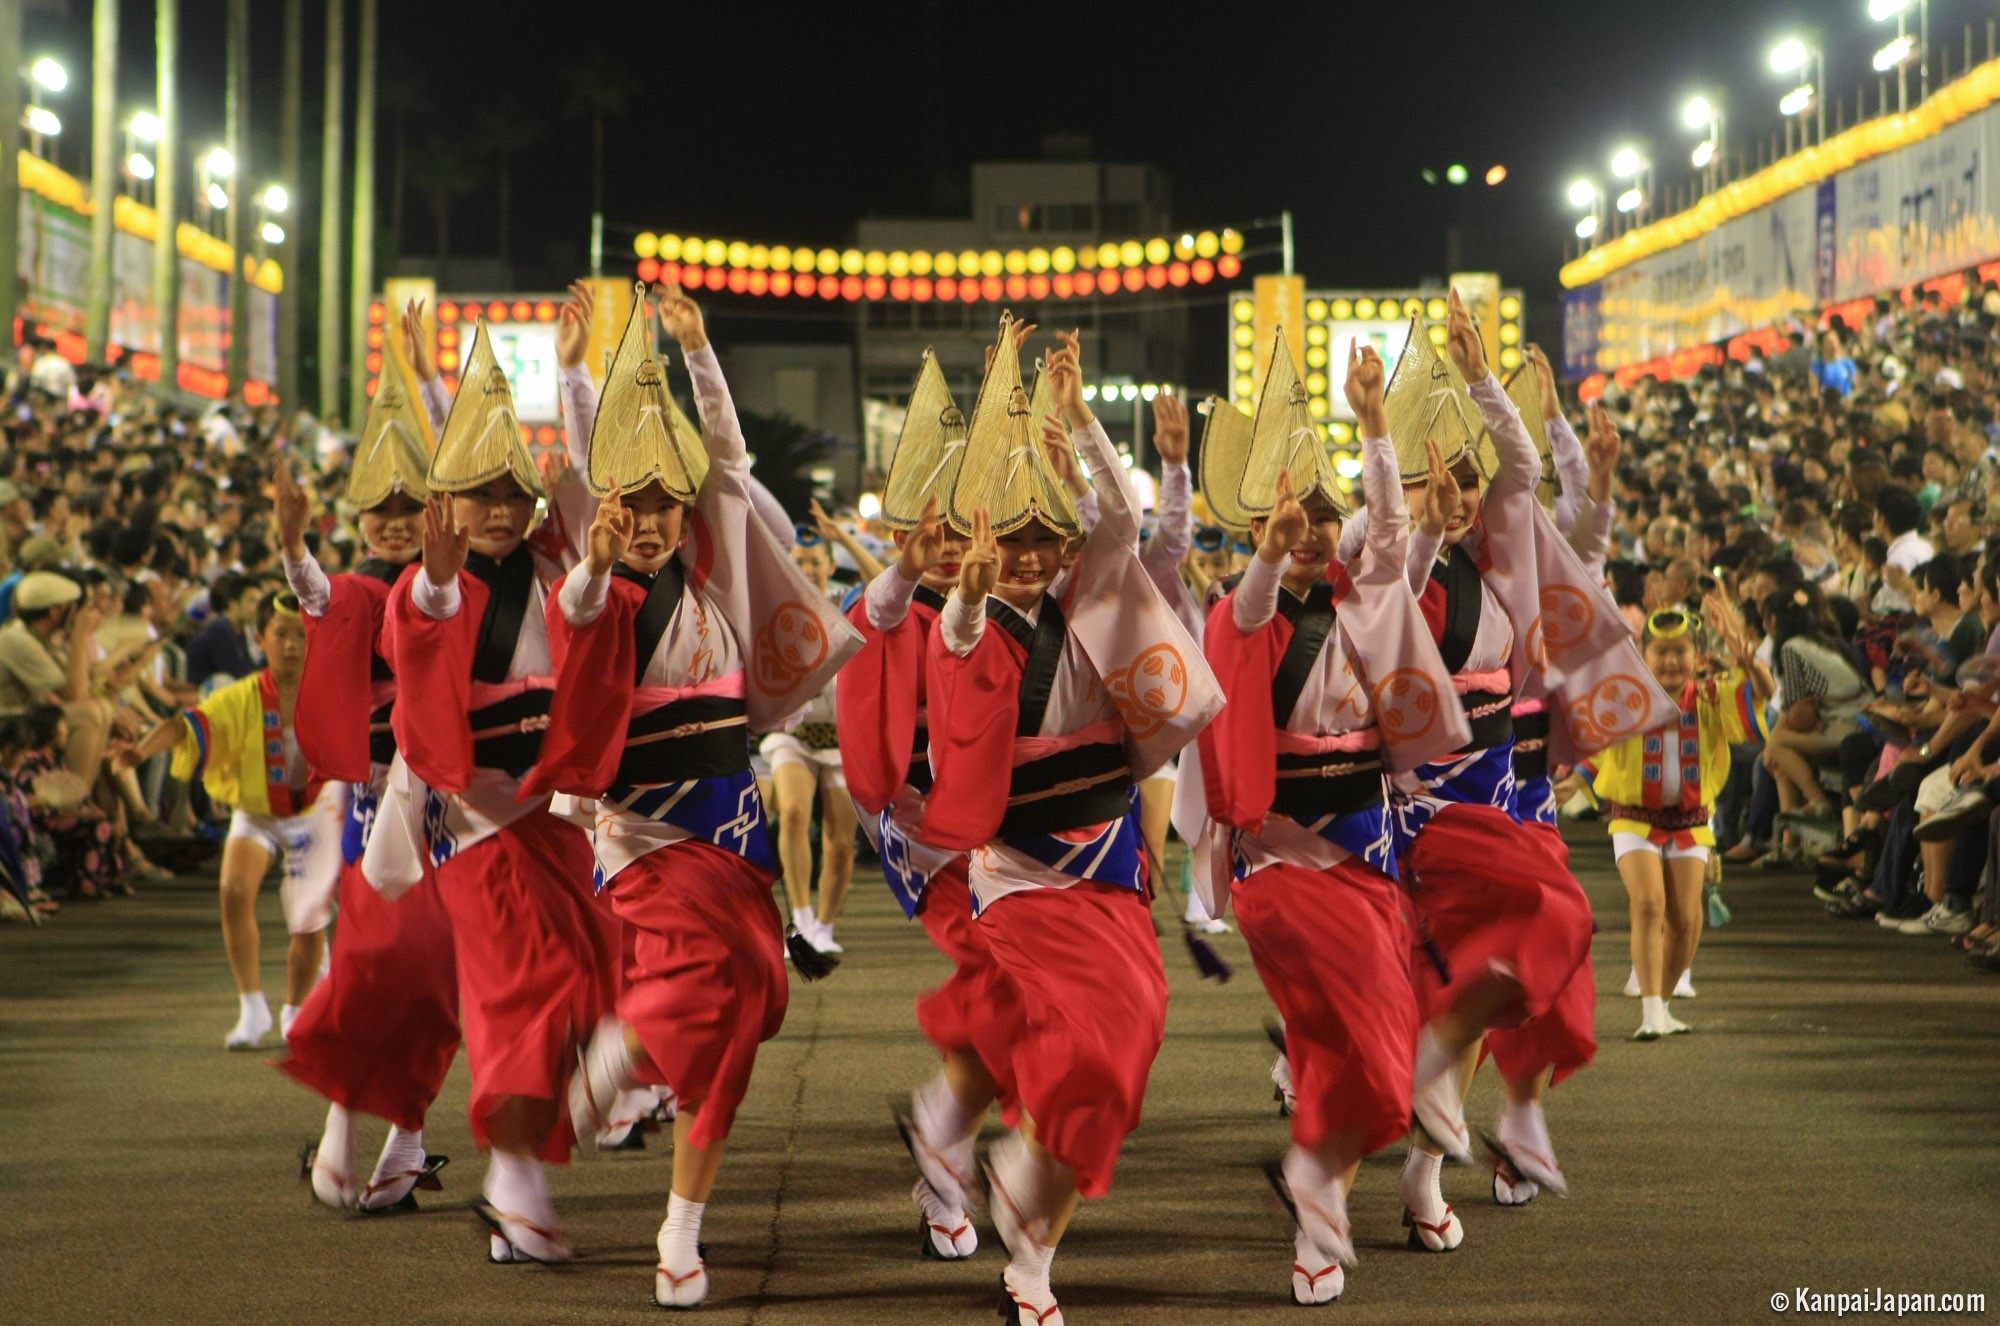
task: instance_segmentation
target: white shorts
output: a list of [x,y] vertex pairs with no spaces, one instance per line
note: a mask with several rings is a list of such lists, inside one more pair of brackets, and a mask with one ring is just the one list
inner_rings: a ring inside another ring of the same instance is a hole
[[1952,774],[1951,765],[1947,763],[1927,774],[1920,783],[1914,801],[1914,809],[1921,815],[1931,814],[1943,808],[1953,797],[1958,790]]
[[280,897],[290,934],[318,933],[330,924],[343,865],[342,840],[348,791],[345,783],[326,783],[314,805],[304,814],[286,817],[254,814],[239,808],[233,812],[227,837],[252,841],[283,862],[284,874]]
[[789,733],[770,733],[761,740],[760,752],[774,772],[788,765],[803,765],[815,774],[823,790],[844,790],[846,786],[838,748],[815,749]]
[[1660,856],[1667,860],[1690,859],[1705,862],[1710,858],[1711,848],[1705,845],[1681,847],[1670,844],[1664,847],[1653,842],[1648,836],[1626,832],[1612,833],[1615,860],[1622,860],[1625,856],[1637,852],[1645,852]]

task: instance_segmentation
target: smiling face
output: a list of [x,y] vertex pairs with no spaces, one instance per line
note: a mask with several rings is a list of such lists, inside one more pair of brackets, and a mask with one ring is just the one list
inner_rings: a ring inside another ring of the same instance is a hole
[[[943,537],[937,561],[921,578],[921,584],[941,594],[949,594],[958,581],[963,554],[969,540],[947,525],[941,525]],[[893,533],[893,542],[900,553],[909,536],[904,530]]]
[[833,567],[833,562],[825,543],[799,543],[792,550],[792,560],[817,589],[823,591],[827,588]]
[[1039,521],[1031,521],[1019,529],[996,539],[999,558],[999,577],[994,593],[1011,606],[1024,610],[1037,604],[1061,570],[1065,539],[1060,533]]
[[513,552],[524,539],[533,516],[535,499],[511,477],[502,475],[478,487],[451,494],[453,516],[457,524],[469,531],[471,550],[496,559],[504,558]]
[[[1469,451],[1457,460],[1449,469],[1460,490],[1460,507],[1457,516],[1446,526],[1443,537],[1445,546],[1454,545],[1461,541],[1478,520],[1481,504],[1481,476]],[[1420,524],[1428,510],[1429,489],[1427,484],[1405,485],[1404,494],[1413,522]]]
[[[1343,526],[1343,522],[1329,501],[1316,492],[1303,503],[1308,520],[1304,534],[1290,549],[1290,561],[1283,578],[1284,585],[1296,595],[1303,596],[1324,577],[1337,552]],[[1253,519],[1251,529],[1253,538],[1261,542],[1267,522],[1262,517]]]
[[627,566],[647,574],[657,573],[681,546],[686,505],[671,497],[657,481],[624,496],[623,501],[634,517],[633,538],[622,560]]
[[1645,642],[1643,651],[1645,662],[1663,688],[1672,694],[1694,677],[1697,664],[1697,656],[1691,634],[1683,634],[1672,638],[1652,638]]
[[404,492],[396,491],[376,506],[361,513],[358,520],[361,537],[370,556],[394,564],[407,563],[419,554],[422,529],[422,505]]

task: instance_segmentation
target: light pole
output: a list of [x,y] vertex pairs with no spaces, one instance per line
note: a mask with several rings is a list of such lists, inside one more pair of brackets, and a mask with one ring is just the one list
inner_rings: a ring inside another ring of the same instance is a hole
[[260,263],[265,256],[267,247],[280,247],[285,243],[286,234],[281,224],[271,218],[286,214],[289,206],[288,192],[282,184],[271,183],[253,199],[257,220],[258,255]]
[[1610,165],[1612,177],[1631,182],[1616,198],[1614,205],[1617,213],[1627,219],[1621,229],[1628,231],[1640,223],[1642,213],[1650,206],[1652,164],[1637,146],[1625,145],[1613,154]]
[[1683,122],[1690,130],[1705,131],[1705,137],[1691,152],[1691,165],[1703,173],[1703,192],[1711,192],[1725,181],[1723,161],[1724,141],[1724,117],[1720,105],[1702,94],[1691,98],[1683,108]]
[[[1898,78],[1898,112],[1907,112],[1907,84],[1908,68],[1914,56],[1920,67],[1920,102],[1928,97],[1928,17],[1929,0],[1869,0],[1868,16],[1878,23],[1894,18],[1897,26],[1897,37],[1874,53],[1873,66],[1879,73],[1895,68]],[[1918,11],[1918,35],[1913,37],[1908,30],[1908,14],[1913,5]]]
[[153,192],[152,184],[157,174],[155,159],[147,155],[146,149],[154,147],[161,141],[162,127],[159,118],[151,111],[141,110],[132,115],[124,127],[124,151],[123,168],[134,196],[150,203]]
[[1585,210],[1585,214],[1575,223],[1575,235],[1587,246],[1597,235],[1604,222],[1604,210],[1605,194],[1592,179],[1580,177],[1569,186],[1567,197],[1572,207]]
[[235,164],[233,155],[225,147],[214,147],[200,159],[198,170],[198,196],[201,207],[201,229],[212,234],[216,214],[227,210],[230,202],[230,192],[221,181],[229,179],[234,175]]
[[[22,113],[22,126],[29,132],[31,153],[39,158],[44,155],[45,140],[55,138],[62,133],[62,121],[55,113],[38,103],[41,93],[59,94],[67,88],[70,79],[63,65],[51,57],[43,56],[35,60],[23,73],[29,85],[30,96],[38,99],[26,105]],[[48,158],[54,163],[55,153],[51,145]]]
[[[1793,37],[1780,42],[1769,54],[1769,65],[1775,73],[1804,75],[1810,66],[1813,72],[1812,80],[1797,85],[1781,99],[1779,109],[1788,117],[1797,117],[1810,107],[1816,111],[1816,133],[1813,141],[1823,143],[1825,138],[1825,63],[1823,49],[1816,44],[1809,45],[1801,38]],[[1805,135],[1801,129],[1800,138],[1803,147]]]

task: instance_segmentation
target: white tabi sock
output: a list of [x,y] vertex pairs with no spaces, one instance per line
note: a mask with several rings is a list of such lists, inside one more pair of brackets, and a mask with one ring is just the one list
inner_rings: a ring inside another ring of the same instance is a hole
[[706,1203],[698,1203],[670,1193],[668,1215],[658,1235],[657,1246],[661,1260],[675,1275],[684,1275],[694,1269],[701,1261],[698,1245]]
[[811,935],[818,929],[818,922],[814,910],[810,907],[794,908],[792,916],[794,929],[801,935]]
[[423,1169],[426,1159],[421,1130],[409,1131],[393,1124],[371,1177],[360,1198],[360,1206],[365,1210],[378,1210],[394,1207],[410,1195],[416,1184],[415,1176]]
[[1434,1081],[1453,1066],[1458,1056],[1446,1048],[1432,1028],[1427,1026],[1421,1031],[1416,1053],[1414,1072],[1414,1083],[1419,1090]]
[[311,1178],[315,1197],[326,1205],[342,1209],[353,1206],[355,1198],[354,1157],[356,1134],[355,1122],[350,1112],[338,1104],[332,1104],[329,1108],[323,1133],[316,1149]]
[[280,1027],[283,1038],[288,1040],[293,1026],[302,1011],[301,1006],[288,1003],[282,1006],[280,1017]]
[[485,1197],[500,1214],[517,1218],[548,1229],[556,1227],[555,1211],[547,1189],[545,1169],[540,1159],[516,1155],[496,1150],[491,1153],[484,1188]]
[[930,1082],[919,1088],[920,1106],[925,1116],[925,1125],[939,1141],[956,1144],[971,1136],[978,1124],[982,1111],[975,1113],[959,1100],[941,1070]]
[[1641,1000],[1642,1006],[1642,1028],[1656,1030],[1664,1030],[1668,1019],[1665,999],[1658,996],[1643,996]]
[[268,1033],[272,1026],[272,1017],[265,995],[260,991],[239,996],[239,1021],[226,1037],[225,1044],[227,1048],[254,1048]]

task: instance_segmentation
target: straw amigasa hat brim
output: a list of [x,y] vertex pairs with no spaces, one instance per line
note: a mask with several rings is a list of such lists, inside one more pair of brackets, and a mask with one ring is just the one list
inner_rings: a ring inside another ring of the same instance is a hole
[[427,503],[431,495],[428,479],[435,443],[429,413],[421,401],[416,380],[392,333],[384,347],[384,366],[357,442],[346,491],[346,501],[359,511],[372,510],[400,491],[419,503]]
[[1289,350],[1282,326],[1274,337],[1272,353],[1252,428],[1252,442],[1236,491],[1236,509],[1254,518],[1268,515],[1277,502],[1280,474],[1289,473],[1294,496],[1303,504],[1318,493],[1343,520],[1351,514],[1320,428],[1311,416],[1308,395]]
[[1407,485],[1425,482],[1430,472],[1425,441],[1437,441],[1447,469],[1475,447],[1483,429],[1477,407],[1461,378],[1431,341],[1428,327],[1420,317],[1413,317],[1406,342],[1386,389],[1384,404],[1402,482]]
[[428,474],[428,487],[437,492],[452,493],[478,488],[501,476],[510,476],[528,493],[540,500],[548,495],[523,439],[511,387],[492,350],[488,326],[482,321],[475,328],[473,345]]
[[1037,520],[1069,538],[1082,534],[1082,524],[1074,499],[1044,455],[1037,421],[1022,382],[1011,314],[1003,314],[995,353],[984,377],[969,426],[963,461],[944,508],[950,526],[962,533],[971,533],[974,512],[986,510],[994,537],[1007,534]]
[[926,348],[884,487],[880,521],[892,530],[911,530],[920,525],[927,502],[935,493],[941,514],[955,486],[967,447],[967,421],[951,394],[943,372],[932,350]]
[[630,494],[657,481],[669,497],[684,503],[694,502],[710,465],[702,441],[674,401],[667,384],[665,368],[653,348],[644,286],[637,287],[627,322],[608,372],[591,433],[585,478],[592,495],[604,497],[614,488]]

